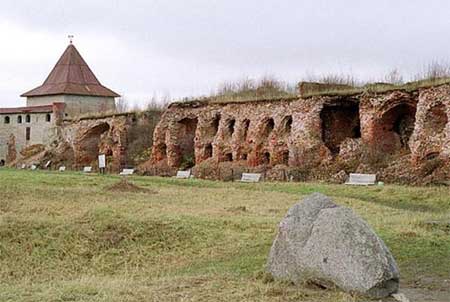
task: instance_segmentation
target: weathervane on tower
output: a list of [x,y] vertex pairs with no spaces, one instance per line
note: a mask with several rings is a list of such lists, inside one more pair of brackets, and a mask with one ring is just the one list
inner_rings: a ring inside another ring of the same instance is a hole
[[71,45],[73,42],[74,35],[68,35],[69,41]]

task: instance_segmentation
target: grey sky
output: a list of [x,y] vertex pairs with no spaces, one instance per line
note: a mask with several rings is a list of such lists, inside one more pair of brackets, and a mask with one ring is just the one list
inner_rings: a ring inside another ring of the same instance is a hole
[[133,102],[144,103],[154,94],[177,97],[207,94],[223,81],[270,75],[294,83],[309,74],[338,73],[350,73],[365,80],[378,80],[395,67],[407,75],[414,74],[431,60],[449,61],[450,57],[450,1],[440,0],[378,0],[374,1],[352,0],[331,1],[281,0],[157,0],[115,1],[109,0],[47,1],[1,0],[0,17],[0,106],[17,106],[25,104],[18,95],[41,84],[67,45],[67,34],[74,34],[76,46],[103,84],[124,95]]

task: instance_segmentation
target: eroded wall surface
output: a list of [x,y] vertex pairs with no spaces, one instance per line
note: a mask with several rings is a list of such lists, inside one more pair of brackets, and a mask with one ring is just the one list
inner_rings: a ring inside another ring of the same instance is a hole
[[54,148],[55,153],[52,157],[57,161],[69,166],[74,169],[80,169],[85,166],[93,166],[95,169],[98,165],[98,154],[105,154],[107,159],[109,170],[114,171],[118,171],[126,165],[127,133],[133,117],[125,115],[111,117],[86,119],[73,122],[66,122],[62,128],[61,137],[58,144],[58,147]]
[[140,113],[123,113],[101,116],[86,117],[74,120],[68,119],[61,121],[56,128],[56,133],[50,143],[31,146],[27,151],[27,155],[18,157],[15,161],[11,161],[9,165],[19,167],[23,164],[28,166],[34,164],[42,167],[51,160],[50,168],[56,169],[64,165],[67,169],[80,170],[86,166],[92,166],[95,172],[98,168],[98,156],[102,154],[106,155],[107,165],[107,172],[118,172],[122,169],[136,166],[136,162],[143,156],[148,156],[152,142],[150,138],[154,128],[160,117],[160,112],[153,112],[149,111]]
[[[262,168],[267,175],[281,166],[285,171],[281,179],[289,178],[286,174],[299,170],[308,179],[333,179],[339,175],[355,172],[377,173],[380,179],[401,182],[415,182],[425,177],[445,179],[448,175],[447,166],[450,156],[450,127],[448,121],[450,113],[450,85],[444,85],[410,92],[396,91],[376,94],[367,92],[351,96],[321,96],[288,100],[218,103],[209,103],[204,101],[173,104],[164,114],[154,133],[152,156],[146,167],[149,172],[152,167],[166,167],[173,170],[194,167],[194,171],[214,171],[225,165],[236,168],[240,166],[250,171]],[[429,164],[433,168],[423,168]]]

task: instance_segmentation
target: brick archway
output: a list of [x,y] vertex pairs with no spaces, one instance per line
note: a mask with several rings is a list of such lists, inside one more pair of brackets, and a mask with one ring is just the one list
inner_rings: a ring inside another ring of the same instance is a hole
[[321,129],[322,140],[326,147],[330,150],[332,154],[338,154],[340,150],[340,146],[343,141],[348,138],[361,138],[359,107],[359,103],[357,100],[344,98],[330,101],[325,103],[320,113]]
[[409,151],[409,141],[415,127],[416,103],[408,101],[403,102],[397,102],[380,112],[376,120],[374,130],[374,143],[380,151],[388,153],[394,153],[401,150]]

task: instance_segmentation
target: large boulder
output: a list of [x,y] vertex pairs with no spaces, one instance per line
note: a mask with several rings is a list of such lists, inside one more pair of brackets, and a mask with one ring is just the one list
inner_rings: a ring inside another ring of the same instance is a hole
[[353,213],[351,209],[339,206],[333,203],[332,199],[322,194],[314,193],[292,207],[280,224],[278,233],[271,249],[267,265],[267,269],[275,279],[289,280],[297,284],[312,282],[327,287],[336,286],[346,291],[361,294],[373,298],[380,298],[388,296],[398,290],[399,282],[399,272],[395,260],[382,240],[378,237],[367,223]]

